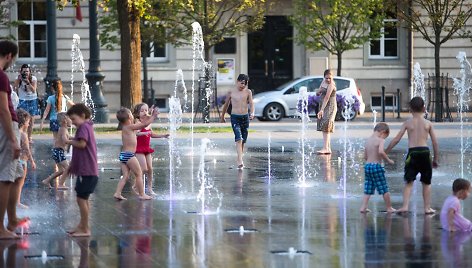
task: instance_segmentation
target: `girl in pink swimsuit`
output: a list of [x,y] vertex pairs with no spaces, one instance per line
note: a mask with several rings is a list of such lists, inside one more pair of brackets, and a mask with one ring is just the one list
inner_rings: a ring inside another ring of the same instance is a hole
[[[136,137],[137,135],[136,157],[140,164],[143,173],[146,177],[146,183],[147,181],[146,189],[148,195],[156,195],[152,188],[153,184],[153,175],[152,158],[152,154],[154,151],[150,146],[150,138],[168,138],[169,134],[160,135],[153,133],[150,124],[148,127],[144,128],[137,132]],[[148,114],[149,110],[148,104],[141,103],[135,106],[133,114],[137,121],[141,116]]]

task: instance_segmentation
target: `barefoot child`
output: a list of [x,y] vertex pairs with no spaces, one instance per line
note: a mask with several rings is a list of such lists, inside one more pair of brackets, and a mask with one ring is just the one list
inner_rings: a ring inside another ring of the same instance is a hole
[[[386,149],[387,154],[401,139],[406,131],[408,134],[408,154],[405,161],[404,178],[406,182],[403,193],[403,205],[397,212],[408,212],[410,196],[414,181],[419,172],[421,175],[421,180],[423,187],[424,210],[426,214],[432,214],[436,212],[431,207],[431,190],[432,168],[438,167],[438,156],[439,152],[438,144],[432,123],[424,118],[425,109],[424,104],[424,100],[420,97],[414,97],[410,102],[410,110],[412,117],[403,124],[399,132]],[[433,161],[431,160],[430,151],[427,144],[428,136],[431,137],[434,155]]]
[[[249,77],[244,74],[240,74],[237,79],[237,87],[229,92],[226,98],[222,111],[220,120],[221,124],[225,122],[225,114],[230,104],[232,105],[231,114],[231,123],[235,137],[236,150],[237,156],[237,169],[243,169],[244,167],[243,158],[244,146],[247,141],[249,124],[249,121],[254,118],[254,107],[252,93],[248,86]],[[247,113],[249,109],[251,113]]]
[[[137,138],[136,157],[139,162],[141,169],[143,173],[146,177],[147,188],[147,193],[151,195],[156,195],[152,188],[153,184],[153,175],[152,158],[152,154],[154,151],[150,146],[150,138],[168,138],[170,134],[159,135],[152,132],[150,125],[147,126],[143,128],[136,133]],[[140,118],[148,115],[149,109],[147,104],[142,103],[135,106],[133,114],[138,123],[140,122]]]
[[30,161],[31,163],[31,167],[34,171],[36,169],[36,165],[31,153],[29,140],[28,133],[29,124],[31,123],[32,117],[28,112],[22,109],[18,109],[17,111],[18,120],[18,124],[20,132],[20,146],[21,148],[19,161],[22,166],[23,170],[23,175],[19,182],[20,183],[18,197],[18,201],[17,206],[23,208],[29,208],[20,202],[22,189],[24,185],[27,173],[27,162]]
[[61,176],[68,167],[69,165],[66,159],[65,155],[65,151],[67,151],[67,143],[66,143],[69,139],[69,133],[68,129],[71,125],[71,121],[65,112],[57,113],[57,119],[60,126],[58,131],[57,136],[54,142],[54,147],[52,150],[52,157],[58,167],[58,171],[50,175],[42,181],[43,184],[51,187],[50,182],[58,177],[60,178],[56,186],[58,190],[69,189],[65,184],[66,176]]
[[141,116],[141,121],[137,123],[133,124],[134,118],[130,110],[126,108],[122,108],[117,112],[116,116],[120,124],[122,131],[122,144],[123,142],[122,151],[119,157],[123,173],[123,177],[118,183],[114,197],[118,200],[127,200],[121,194],[124,186],[131,172],[134,174],[139,197],[142,200],[149,200],[153,198],[144,193],[143,180],[143,175],[138,161],[135,155],[137,143],[136,132],[137,131],[146,127],[154,121],[158,114],[158,109],[151,108],[152,113],[151,117],[147,115]]
[[367,140],[365,144],[364,158],[366,162],[364,167],[365,173],[364,193],[365,193],[360,211],[362,213],[371,212],[367,207],[370,196],[374,194],[375,189],[383,196],[386,206],[386,210],[389,214],[396,211],[392,208],[391,203],[388,185],[385,176],[385,170],[380,161],[384,160],[391,164],[395,163],[387,155],[384,150],[384,144],[385,138],[387,138],[389,134],[389,126],[385,123],[378,123],[374,129],[374,133]]
[[440,218],[441,224],[443,229],[451,232],[458,231],[464,231],[468,232],[472,231],[472,223],[461,214],[461,207],[460,200],[465,200],[469,196],[471,189],[471,183],[467,180],[460,178],[455,180],[454,180],[452,188],[453,194],[446,199],[441,210]]
[[89,108],[83,104],[79,103],[72,106],[67,112],[71,121],[77,128],[74,139],[67,140],[66,144],[73,146],[72,157],[69,168],[65,171],[63,176],[67,177],[71,174],[77,176],[75,189],[77,196],[77,202],[80,212],[80,221],[76,228],[67,232],[74,237],[91,236],[89,224],[89,211],[90,209],[88,200],[90,196],[94,191],[98,181],[97,149],[96,144],[92,121],[90,120],[91,116],[91,112]]

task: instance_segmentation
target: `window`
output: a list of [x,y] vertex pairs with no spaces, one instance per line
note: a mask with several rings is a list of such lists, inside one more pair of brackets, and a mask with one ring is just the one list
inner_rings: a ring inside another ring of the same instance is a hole
[[168,60],[168,44],[160,45],[154,42],[150,42],[149,48],[149,52],[147,54],[147,58],[149,61],[156,62],[164,62]]
[[320,86],[323,79],[321,78],[318,78],[314,79],[310,79],[302,81],[294,85],[292,89],[286,92],[285,94],[299,94],[299,91],[301,87],[307,87],[307,92],[315,92]]
[[18,1],[18,12],[17,16],[18,20],[22,22],[22,24],[18,26],[18,34],[19,58],[32,60],[45,59],[47,55],[46,16],[46,2],[42,1],[31,1]]
[[217,54],[232,54],[236,53],[236,38],[224,38],[224,41],[223,41],[219,43],[214,46],[214,53]]
[[369,58],[380,59],[390,59],[388,58],[394,59],[398,58],[398,27],[397,29],[398,19],[385,19],[384,22],[384,26],[381,30],[381,37],[378,39],[374,39],[370,41],[370,49]]
[[350,82],[349,80],[339,79],[335,78],[334,81],[336,85],[336,90],[338,91],[346,89],[350,87]]

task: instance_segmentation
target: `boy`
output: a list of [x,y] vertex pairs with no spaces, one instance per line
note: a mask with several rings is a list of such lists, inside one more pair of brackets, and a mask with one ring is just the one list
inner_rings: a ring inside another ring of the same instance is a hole
[[[222,110],[220,122],[225,123],[225,114],[230,104],[232,105],[231,118],[231,123],[235,137],[237,157],[237,166],[239,170],[244,168],[243,160],[244,144],[246,143],[248,134],[249,123],[254,117],[254,107],[252,95],[252,91],[247,87],[248,85],[249,77],[244,74],[240,74],[237,79],[237,87],[229,92]],[[248,114],[248,104],[250,109],[250,114]]]
[[66,140],[66,144],[73,146],[72,157],[69,168],[64,172],[63,176],[67,177],[72,174],[77,176],[75,189],[77,196],[77,202],[80,212],[80,221],[76,228],[67,232],[74,237],[87,237],[91,235],[89,224],[89,211],[90,209],[88,200],[90,195],[94,192],[98,179],[97,150],[92,121],[90,120],[91,116],[91,111],[85,104],[80,103],[73,106],[66,112],[71,121],[77,128],[74,139],[70,139]]
[[134,173],[136,180],[136,184],[140,200],[149,200],[153,198],[144,193],[143,176],[139,162],[135,155],[137,143],[136,133],[135,132],[150,125],[157,117],[159,113],[157,108],[151,107],[151,115],[140,116],[140,121],[133,124],[134,118],[130,110],[126,108],[122,108],[115,114],[120,124],[122,132],[122,151],[120,154],[119,159],[121,163],[121,167],[123,172],[123,179],[119,181],[114,197],[116,200],[126,200],[121,193],[123,188],[126,183],[130,171]]
[[443,229],[451,232],[458,231],[464,231],[468,232],[472,231],[472,223],[461,214],[461,204],[460,200],[465,200],[469,196],[471,189],[471,183],[467,180],[461,178],[454,180],[452,188],[453,192],[453,195],[448,197],[444,202],[443,206],[441,210],[440,218],[441,224]]
[[388,157],[384,150],[384,144],[385,138],[387,138],[389,134],[389,126],[385,123],[378,123],[374,129],[374,133],[367,140],[365,144],[364,159],[366,162],[364,167],[365,173],[364,196],[362,205],[360,209],[361,213],[371,212],[367,207],[370,196],[374,194],[376,188],[378,193],[382,195],[386,205],[386,212],[391,213],[396,211],[393,207],[392,209],[388,185],[385,176],[385,170],[380,161],[384,160],[391,164],[395,162]]
[[[409,207],[409,201],[412,187],[418,173],[421,173],[421,180],[423,187],[423,192],[424,208],[425,214],[433,214],[436,212],[431,207],[431,188],[432,168],[438,167],[438,157],[439,149],[435,133],[431,122],[424,119],[425,108],[424,101],[421,97],[413,97],[410,102],[410,111],[412,114],[412,118],[404,122],[399,132],[386,149],[387,154],[400,141],[405,132],[408,132],[408,154],[405,161],[404,178],[406,182],[403,193],[403,205],[397,212],[407,212]],[[433,162],[431,160],[430,152],[427,144],[428,134],[431,138],[434,154]]]
[[69,189],[65,185],[65,181],[67,178],[63,173],[67,169],[69,165],[67,160],[65,156],[65,152],[68,146],[66,142],[69,140],[69,133],[68,129],[71,125],[71,121],[65,112],[57,113],[57,120],[60,126],[56,139],[54,139],[54,147],[52,150],[52,158],[55,162],[58,167],[58,171],[52,174],[42,181],[43,184],[50,187],[50,181],[56,179],[54,178],[60,177],[59,181],[57,185],[57,189],[62,190]]

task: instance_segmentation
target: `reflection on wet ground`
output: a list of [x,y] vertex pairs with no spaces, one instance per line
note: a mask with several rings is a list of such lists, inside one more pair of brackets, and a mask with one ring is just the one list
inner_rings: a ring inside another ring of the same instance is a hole
[[[182,162],[176,173],[175,200],[168,200],[168,180],[169,168],[167,146],[159,146],[154,164],[158,199],[148,202],[141,202],[132,194],[128,184],[124,193],[130,200],[117,202],[112,198],[120,173],[118,160],[119,142],[101,140],[99,144],[100,185],[91,199],[91,213],[92,237],[77,239],[68,238],[64,232],[76,223],[78,215],[74,192],[50,190],[39,185],[40,180],[52,170],[52,163],[49,159],[49,145],[44,141],[37,141],[34,148],[39,170],[30,174],[24,192],[24,203],[31,207],[27,210],[20,210],[18,214],[31,216],[30,235],[19,242],[0,241],[0,267],[43,267],[41,259],[26,259],[25,256],[40,255],[43,250],[49,255],[61,255],[64,259],[46,261],[47,267],[292,267],[467,267],[472,262],[470,234],[450,234],[440,230],[439,215],[425,216],[422,208],[421,185],[416,185],[411,207],[413,213],[401,216],[382,213],[384,204],[380,196],[373,197],[370,202],[371,213],[365,216],[359,213],[363,187],[362,151],[355,147],[347,165],[347,199],[339,198],[339,178],[343,173],[338,151],[331,156],[311,156],[310,165],[312,177],[308,177],[311,187],[303,188],[297,186],[296,168],[300,161],[296,146],[286,146],[283,153],[275,141],[271,159],[272,165],[271,178],[267,176],[267,148],[250,148],[245,160],[248,168],[241,171],[234,168],[232,147],[214,146],[205,158],[207,173],[223,196],[219,213],[211,215],[188,214],[199,209],[196,198],[199,185],[196,174],[200,157],[195,155],[192,180],[192,162],[187,154],[180,157]],[[450,152],[443,155],[443,165],[435,173],[433,181],[433,207],[439,210],[443,201],[450,192],[450,185],[456,174],[458,155]],[[395,208],[401,205],[403,153],[391,154],[397,164],[387,167],[387,174]],[[312,254],[276,255],[270,251],[289,251],[289,247]],[[225,232],[226,229],[240,229],[257,229],[253,233]],[[472,208],[466,200],[463,214],[472,218]],[[216,200],[212,205],[218,207]]]

